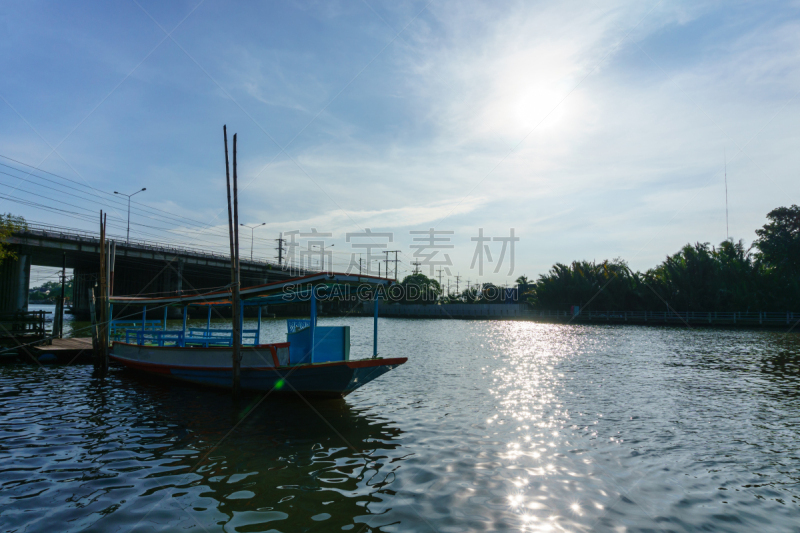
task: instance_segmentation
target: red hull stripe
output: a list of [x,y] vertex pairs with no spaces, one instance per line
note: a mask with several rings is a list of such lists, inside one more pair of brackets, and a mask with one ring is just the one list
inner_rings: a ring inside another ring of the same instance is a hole
[[[286,367],[243,367],[242,370],[253,370],[264,371],[281,369],[308,368],[323,368],[341,365],[344,365],[351,369],[358,368],[363,368],[402,364],[406,362],[408,358],[393,358],[389,359],[370,359],[350,361],[297,365]],[[181,370],[228,371],[232,371],[230,367],[214,367],[179,365],[174,365],[158,363],[148,363],[122,357],[116,356],[113,353],[108,355],[114,360],[126,366],[155,373],[164,374],[170,374],[172,369]]]

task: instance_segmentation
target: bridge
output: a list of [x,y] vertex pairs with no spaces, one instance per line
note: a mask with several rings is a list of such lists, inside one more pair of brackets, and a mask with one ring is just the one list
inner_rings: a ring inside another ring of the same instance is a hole
[[[7,241],[17,255],[17,260],[5,260],[0,267],[0,313],[11,313],[27,309],[31,265],[61,268],[66,258],[66,267],[73,269],[73,309],[76,314],[86,316],[89,311],[88,289],[94,286],[99,276],[100,246],[99,234],[55,226],[29,223],[25,229],[12,234]],[[173,295],[229,285],[231,276],[229,255],[200,249],[173,246],[166,244],[132,240],[126,243],[124,238],[116,238],[116,253],[113,288],[114,294],[124,295],[145,294]],[[241,259],[241,280],[243,287],[290,278],[304,274],[302,270],[285,271],[277,262]]]

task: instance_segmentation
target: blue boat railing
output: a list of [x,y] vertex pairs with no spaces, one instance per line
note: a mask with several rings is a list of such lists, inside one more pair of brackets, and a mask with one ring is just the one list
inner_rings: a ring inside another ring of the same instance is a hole
[[311,321],[308,319],[288,319],[287,322],[288,333],[295,333],[311,326]]
[[184,346],[184,335],[182,331],[154,331],[128,330],[125,334],[125,343],[131,343],[133,337],[135,344],[140,345],[171,346]]
[[[190,345],[207,347],[212,346],[232,346],[233,342],[233,331],[230,329],[216,329],[190,328],[184,341],[186,345]],[[251,329],[249,330],[242,330],[242,345],[256,345],[258,337],[258,329]]]
[[[200,346],[204,347],[225,346],[232,346],[232,331],[221,329],[208,330],[192,328],[186,336],[182,331],[168,330],[127,330],[124,334],[125,342],[140,345],[163,346]],[[258,330],[242,330],[242,345],[255,345],[258,338]],[[121,332],[115,340],[122,340]]]
[[127,331],[144,330],[153,330],[164,327],[162,321],[156,320],[144,320],[144,328],[141,320],[137,321],[121,320],[112,320],[110,327],[110,335],[112,340],[120,340],[125,336]]

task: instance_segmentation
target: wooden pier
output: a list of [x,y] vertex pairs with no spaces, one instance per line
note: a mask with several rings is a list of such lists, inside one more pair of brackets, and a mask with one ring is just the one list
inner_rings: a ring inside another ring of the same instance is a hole
[[92,338],[57,338],[52,340],[52,345],[31,347],[27,350],[39,361],[43,363],[76,364],[88,364],[93,362],[92,355]]

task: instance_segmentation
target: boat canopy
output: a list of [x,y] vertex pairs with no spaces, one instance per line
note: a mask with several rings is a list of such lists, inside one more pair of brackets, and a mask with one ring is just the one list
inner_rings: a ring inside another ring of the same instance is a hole
[[[242,306],[257,306],[283,304],[309,300],[313,291],[315,298],[343,296],[363,287],[369,290],[381,287],[387,288],[396,282],[394,280],[365,275],[340,273],[321,273],[239,289]],[[127,296],[110,296],[110,304],[207,307],[205,306],[222,307],[231,305],[231,290],[228,288],[206,293],[177,296],[157,297]]]

